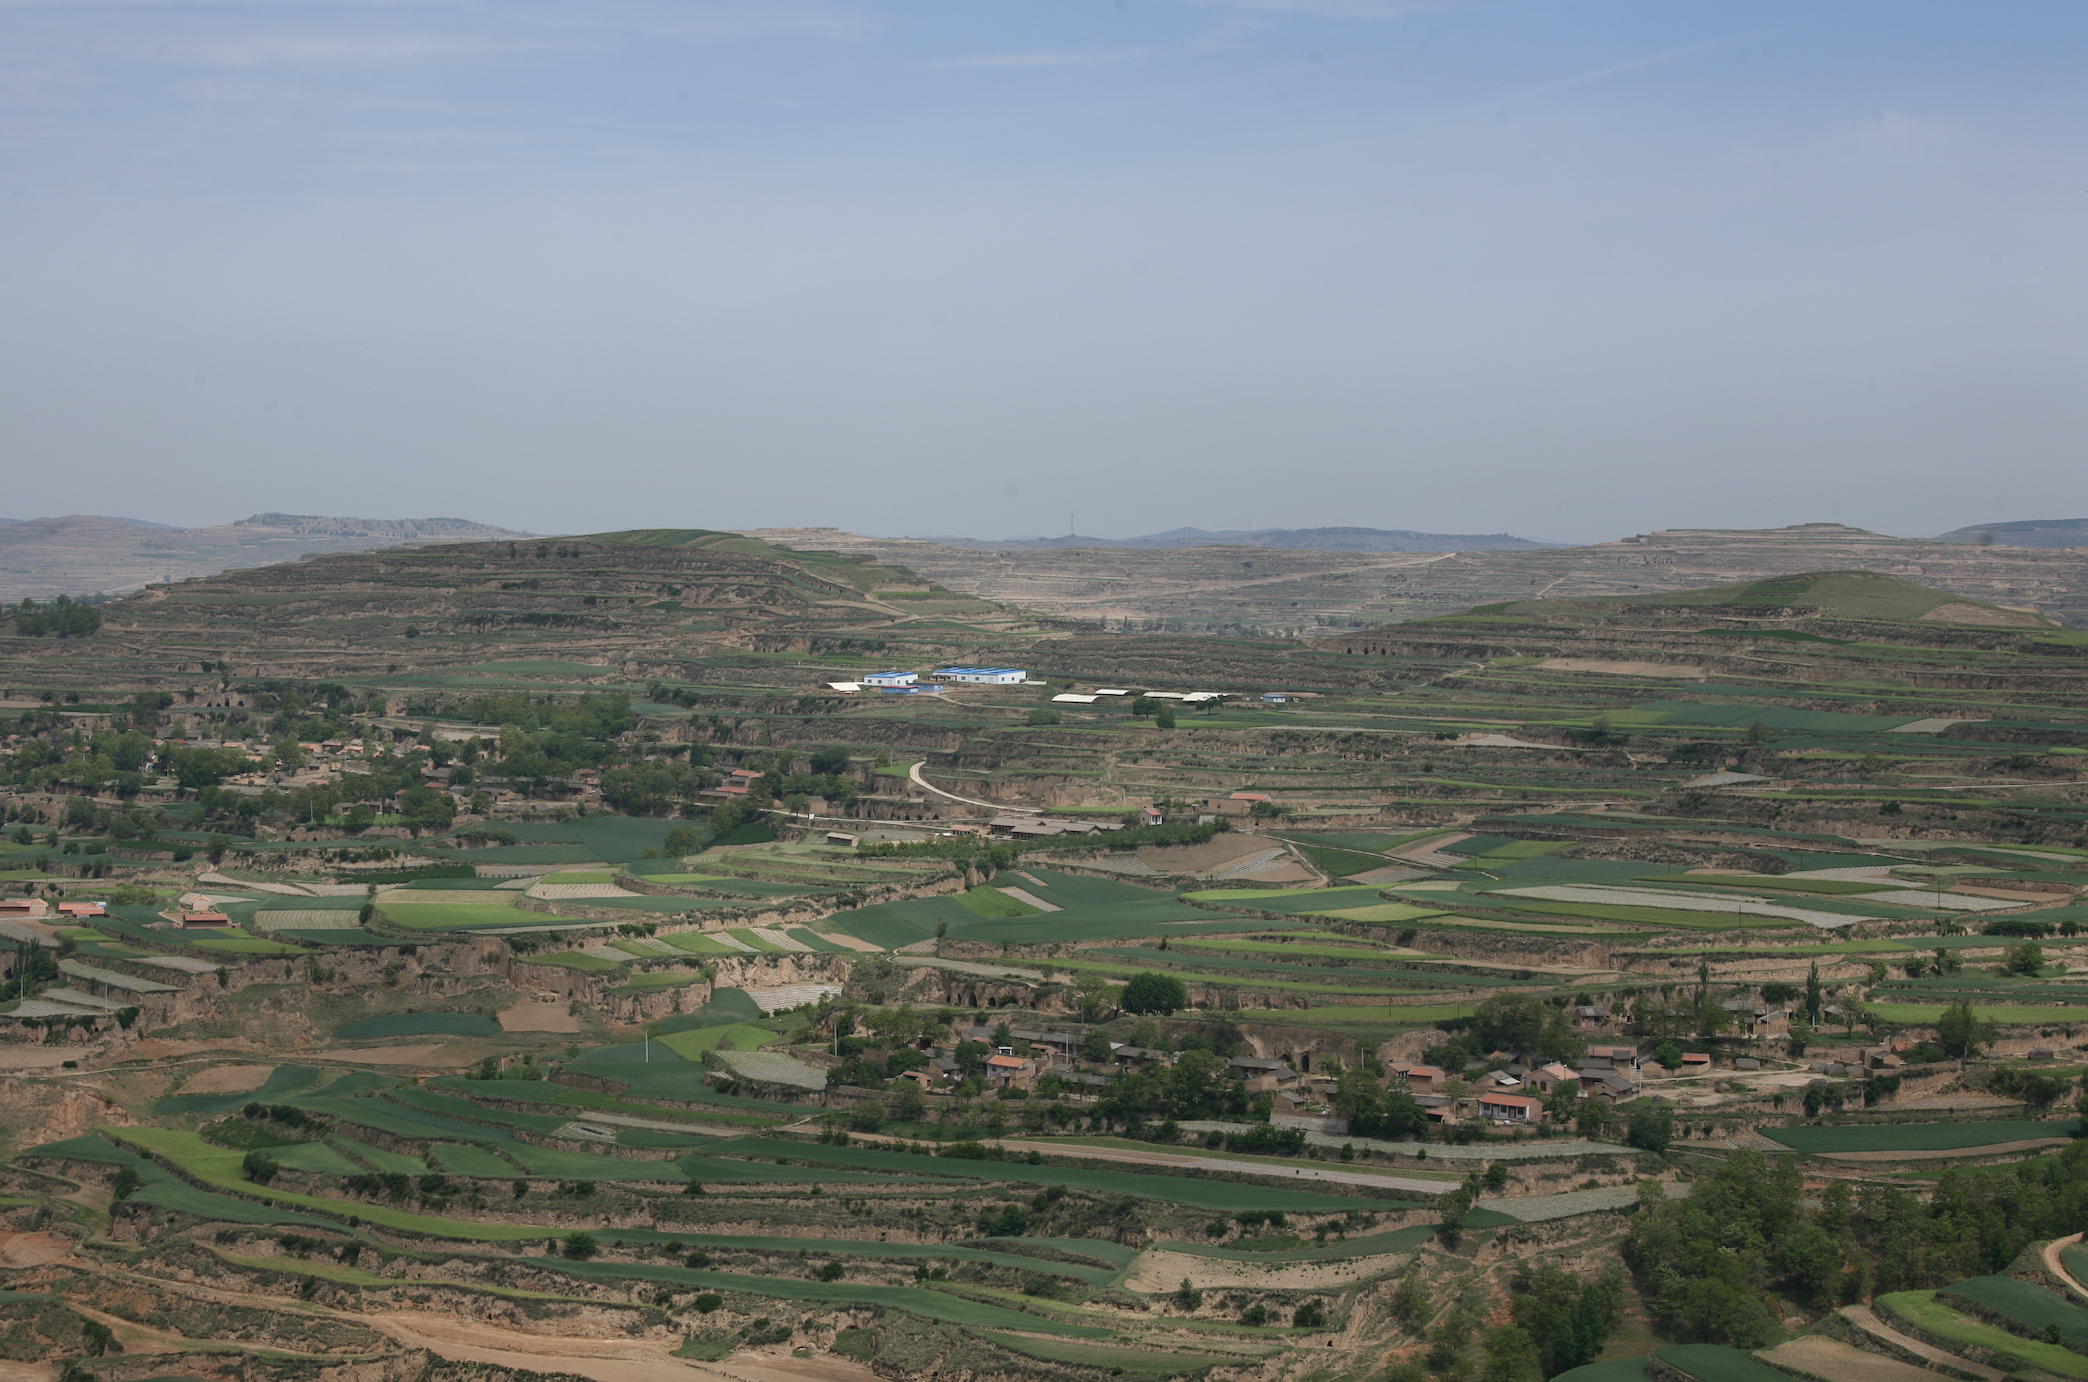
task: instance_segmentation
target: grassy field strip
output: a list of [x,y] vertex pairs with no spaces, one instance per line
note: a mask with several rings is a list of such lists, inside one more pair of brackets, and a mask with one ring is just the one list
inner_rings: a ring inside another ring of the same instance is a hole
[[1650,889],[1581,886],[1571,884],[1489,889],[1485,895],[1495,897],[1532,898],[1543,901],[1720,913],[1796,921],[1825,929],[1849,924],[1860,917],[1738,898],[1716,897]]
[[661,1230],[633,1230],[603,1229],[593,1235],[601,1241],[644,1245],[677,1244],[692,1248],[735,1248],[751,1251],[785,1253],[813,1251],[838,1255],[907,1260],[963,1260],[987,1262],[1041,1273],[1069,1276],[1099,1287],[1110,1285],[1119,1269],[1107,1266],[1085,1266],[1008,1252],[948,1244],[878,1242],[824,1238],[673,1233]]
[[[983,1181],[1063,1187],[1230,1211],[1278,1209],[1302,1212],[1344,1212],[1364,1204],[1419,1208],[1414,1201],[1372,1201],[1359,1196],[1339,1196],[1277,1186],[1070,1166],[1036,1166],[1012,1162],[976,1161],[944,1157],[929,1158],[862,1147],[844,1148],[774,1139],[748,1138],[718,1146],[718,1154],[787,1159],[854,1169]],[[708,1159],[691,1157],[681,1163],[700,1179],[711,1178],[695,1168]],[[1219,1170],[1236,1170],[1220,1163]]]
[[1938,1298],[1952,1304],[1966,1302],[2002,1316],[2040,1337],[2049,1327],[2056,1324],[2065,1338],[2088,1343],[2088,1311],[2035,1284],[2013,1277],[1987,1276],[1960,1281],[1942,1289]]
[[[2025,1005],[1975,1005],[1974,1011],[1979,1020],[2000,1025],[2049,1025],[2078,1021],[2088,1018],[2088,1005],[2029,1006]],[[1943,1014],[1944,1007],[1915,1004],[1876,1003],[1865,1005],[1865,1009],[1885,1021],[1900,1025],[1933,1027]]]
[[1112,1329],[1063,1322],[929,1288],[760,1277],[709,1270],[647,1264],[580,1263],[557,1258],[524,1259],[544,1270],[592,1280],[634,1279],[691,1289],[713,1290],[784,1299],[854,1305],[877,1304],[936,1320],[966,1326],[985,1326],[1088,1338],[1110,1338]]
[[[1359,992],[1357,983],[1327,983],[1282,979],[1257,979],[1225,974],[1185,971],[1178,976],[1186,983],[1307,994],[1330,995]],[[1148,970],[1140,966],[1126,963],[1060,959],[1052,962],[1058,969],[1099,974],[1123,980]],[[1398,992],[1397,986],[1382,987],[1381,992]],[[1422,992],[1439,988],[1440,984],[1430,983]]]
[[1973,1320],[1938,1300],[1936,1291],[1907,1291],[1878,1295],[1874,1306],[1887,1325],[1899,1322],[1912,1325],[1935,1339],[1990,1350],[1994,1353],[2061,1377],[2088,1378],[2088,1359],[2061,1346],[2024,1338],[2004,1329]]
[[139,1127],[97,1129],[104,1138],[121,1145],[130,1145],[171,1162],[197,1179],[239,1195],[262,1195],[272,1202],[326,1211],[328,1226],[338,1227],[341,1219],[353,1215],[377,1226],[434,1237],[485,1242],[516,1242],[546,1237],[542,1226],[475,1223],[407,1212],[386,1206],[325,1198],[253,1185],[239,1173],[243,1153],[214,1146],[197,1135],[179,1130]]
[[[1200,956],[1177,951],[1137,947],[1091,949],[1084,953],[1144,963],[1144,968],[1194,964],[1239,971],[1318,976],[1329,981],[1331,987],[1375,987],[1388,990],[1492,987],[1527,982],[1495,976],[1448,975],[1359,964],[1352,966],[1332,967],[1226,955]],[[1279,955],[1288,953],[1280,948],[1261,952]]]

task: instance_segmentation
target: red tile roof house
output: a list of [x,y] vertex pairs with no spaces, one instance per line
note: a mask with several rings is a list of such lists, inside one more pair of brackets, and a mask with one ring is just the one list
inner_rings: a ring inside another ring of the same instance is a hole
[[1482,1116],[1517,1122],[1541,1121],[1544,1116],[1544,1106],[1541,1100],[1520,1095],[1487,1093],[1479,1096],[1478,1103]]
[[1415,1093],[1437,1093],[1447,1079],[1446,1072],[1438,1068],[1424,1065],[1415,1065],[1404,1072],[1410,1090]]

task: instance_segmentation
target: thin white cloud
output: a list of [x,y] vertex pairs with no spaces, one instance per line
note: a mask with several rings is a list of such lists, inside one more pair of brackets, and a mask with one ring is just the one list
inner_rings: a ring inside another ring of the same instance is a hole
[[1026,70],[1122,61],[1141,56],[1144,50],[1128,49],[1107,50],[1041,50],[982,54],[936,60],[929,67],[940,70],[974,69]]
[[376,33],[252,34],[231,36],[171,47],[168,57],[181,64],[238,70],[280,66],[343,66],[405,63],[469,57],[547,46],[510,35],[500,38],[476,35],[421,32]]
[[1273,13],[1295,13],[1327,18],[1360,19],[1391,19],[1410,14],[1439,11],[1448,7],[1448,0],[1175,0],[1176,3],[1186,3],[1209,7]]
[[1523,89],[1500,98],[1490,104],[1520,100],[1582,85],[1598,82],[1618,75],[1659,65],[1718,46],[1710,41],[1668,50],[1617,63]]

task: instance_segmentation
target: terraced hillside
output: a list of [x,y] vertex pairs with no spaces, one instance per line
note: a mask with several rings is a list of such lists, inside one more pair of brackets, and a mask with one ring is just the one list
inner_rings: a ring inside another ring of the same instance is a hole
[[128,675],[142,686],[201,671],[204,662],[249,676],[314,678],[468,670],[600,678],[673,674],[718,649],[761,654],[815,650],[831,653],[838,668],[881,666],[869,653],[933,656],[981,638],[1037,629],[1037,622],[976,599],[936,590],[910,573],[846,557],[788,552],[735,534],[680,530],[651,530],[580,538],[465,543],[328,556],[159,586],[105,607],[101,633],[82,640],[0,639],[0,652],[25,671],[35,665],[110,680]]
[[2069,625],[2088,623],[2088,551],[2059,547],[2011,546],[2005,529],[1994,544],[1890,537],[1829,522],[1769,530],[1668,530],[1585,547],[1452,553],[1339,553],[1217,547],[1155,551],[1117,549],[981,552],[916,541],[865,538],[826,530],[765,530],[771,540],[825,547],[903,565],[939,583],[1023,608],[1144,629],[1191,633],[1340,631],[1439,615],[1501,600],[1607,596],[1708,587],[1810,571],[1866,569],[1904,577],[1972,599],[2039,609]]
[[[351,1360],[371,1382],[477,1367],[598,1379],[1177,1378],[1532,1376],[1787,1379],[2075,1372],[2066,1249],[2088,1195],[2078,1098],[2088,1065],[2088,800],[2078,634],[2035,614],[1875,572],[1815,571],[1675,595],[1525,600],[1313,642],[1055,629],[876,564],[676,531],[318,561],[179,586],[122,606],[103,634],[30,648],[4,754],[0,979],[0,1300],[16,1362],[68,1363],[102,1381],[297,1379]],[[826,691],[850,669],[928,666],[955,650],[1051,678],[905,698]]]

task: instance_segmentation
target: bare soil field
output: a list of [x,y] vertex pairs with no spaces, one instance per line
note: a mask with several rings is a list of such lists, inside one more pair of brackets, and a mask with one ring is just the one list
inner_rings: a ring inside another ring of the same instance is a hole
[[243,1093],[259,1088],[274,1071],[275,1066],[263,1064],[226,1064],[210,1066],[197,1072],[179,1087],[179,1094],[215,1095]]
[[530,1002],[516,1004],[500,1012],[497,1017],[504,1032],[518,1032],[577,1033],[580,1029],[577,1018],[571,1012],[569,1003],[563,1000],[550,1002]]
[[1137,851],[1137,857],[1158,872],[1173,874],[1199,874],[1223,869],[1279,846],[1280,842],[1249,834],[1228,832],[1215,836],[1204,844],[1147,848]]
[[69,1258],[73,1244],[69,1239],[46,1233],[14,1232],[0,1234],[0,1266],[13,1269],[47,1265]]
[[81,1053],[76,1047],[0,1046],[0,1072],[9,1072],[35,1070],[54,1070],[60,1068],[65,1060],[78,1059]]
[[1137,1258],[1123,1284],[1130,1290],[1160,1293],[1174,1291],[1185,1278],[1198,1290],[1248,1289],[1257,1290],[1341,1290],[1365,1279],[1397,1270],[1411,1260],[1413,1253],[1372,1255],[1318,1262],[1258,1262],[1206,1257],[1197,1254],[1150,1250]]
[[1836,1382],[1935,1382],[1938,1374],[1927,1369],[1859,1349],[1821,1335],[1806,1335],[1756,1355],[1764,1361],[1802,1377],[1832,1379]]

